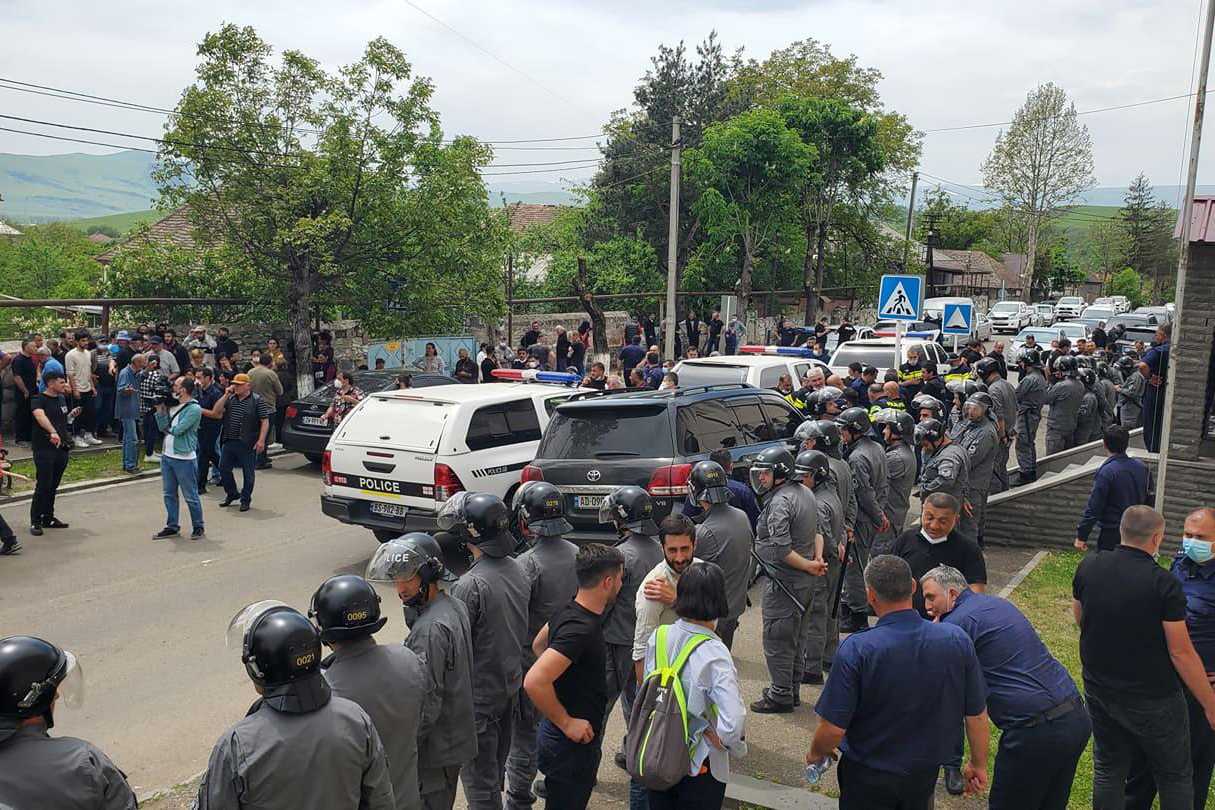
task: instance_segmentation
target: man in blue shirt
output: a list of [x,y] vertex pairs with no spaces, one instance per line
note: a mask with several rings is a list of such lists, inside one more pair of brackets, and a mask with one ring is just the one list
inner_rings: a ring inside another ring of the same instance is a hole
[[640,335],[634,335],[630,343],[624,346],[620,352],[620,358],[623,374],[626,379],[631,370],[641,362],[646,357],[646,351],[641,345],[641,339]]
[[1120,543],[1119,524],[1124,511],[1131,506],[1149,504],[1148,491],[1150,483],[1150,474],[1147,467],[1142,461],[1128,457],[1126,451],[1129,444],[1129,432],[1122,425],[1112,425],[1104,431],[1104,445],[1110,456],[1096,472],[1092,489],[1085,510],[1077,528],[1075,547],[1083,552],[1088,549],[1088,539],[1094,526],[1099,526],[1098,551],[1113,551]]
[[941,565],[925,573],[920,580],[927,612],[942,623],[959,626],[973,641],[987,688],[987,708],[991,720],[1002,732],[994,764],[989,804],[990,810],[1066,810],[1078,761],[1091,735],[1091,723],[1076,685],[1066,670],[1049,652],[1025,616],[1008,600],[972,591],[961,571],[950,566]]
[[1167,380],[1167,374],[1170,351],[1171,324],[1166,323],[1158,327],[1152,347],[1143,355],[1141,365],[1146,366],[1148,383],[1144,390],[1142,401],[1142,414],[1143,436],[1146,449],[1152,452],[1158,452],[1161,433],[1164,395],[1164,386]]
[[66,375],[63,364],[53,356],[49,347],[43,346],[39,351],[42,361],[39,371],[39,376],[38,389],[39,393],[45,392],[46,386],[43,380],[44,376],[50,372],[54,372],[60,375]]
[[[1184,521],[1181,549],[1172,566],[1172,574],[1180,582],[1186,601],[1186,624],[1191,640],[1209,678],[1215,678],[1215,525],[1215,509],[1205,507],[1194,510]],[[1205,805],[1215,764],[1215,733],[1207,723],[1203,708],[1190,690],[1186,688],[1185,695],[1188,708],[1190,753],[1193,769],[1194,810],[1201,810]],[[1147,762],[1137,756],[1132,762],[1126,790],[1127,810],[1148,810],[1156,795],[1156,786]]]
[[878,555],[869,562],[864,571],[867,600],[880,619],[871,630],[849,636],[837,649],[832,672],[814,710],[820,718],[806,762],[819,762],[839,747],[843,753],[839,769],[840,810],[927,810],[933,806],[933,793],[941,764],[952,758],[960,721],[964,718],[971,759],[964,769],[967,793],[981,793],[987,782],[988,737],[985,684],[973,642],[956,626],[924,621],[911,605],[916,585],[907,562],[891,555]]

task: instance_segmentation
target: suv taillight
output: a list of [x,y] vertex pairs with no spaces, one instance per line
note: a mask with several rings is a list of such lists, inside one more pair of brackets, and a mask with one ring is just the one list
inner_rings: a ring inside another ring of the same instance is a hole
[[285,419],[295,419],[298,414],[298,408],[293,404],[288,406],[285,410]]
[[332,464],[332,456],[331,451],[325,449],[322,459],[322,471],[323,483],[327,486],[333,485]]
[[540,468],[533,465],[526,465],[521,472],[521,482],[524,483],[531,481],[544,481],[543,472]]
[[437,463],[434,466],[434,498],[437,503],[445,502],[453,495],[464,490],[465,488],[458,476],[448,465]]
[[693,464],[678,464],[659,467],[653,473],[647,488],[650,495],[660,497],[669,497],[687,495],[687,483]]

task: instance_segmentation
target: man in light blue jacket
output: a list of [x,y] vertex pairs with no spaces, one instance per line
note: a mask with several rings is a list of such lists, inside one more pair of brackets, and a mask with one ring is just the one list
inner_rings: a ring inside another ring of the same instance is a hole
[[162,485],[167,516],[166,526],[154,535],[154,539],[166,539],[180,536],[178,489],[183,494],[190,513],[192,526],[191,539],[201,539],[204,534],[203,516],[197,485],[198,432],[202,414],[201,406],[193,397],[195,381],[188,377],[179,377],[173,384],[172,392],[177,404],[171,407],[163,402],[156,404],[156,423],[164,438],[161,460]]
[[123,470],[128,473],[139,473],[138,446],[139,442],[138,429],[140,401],[139,388],[139,375],[146,362],[146,356],[137,353],[119,373],[116,385],[115,417],[122,424]]

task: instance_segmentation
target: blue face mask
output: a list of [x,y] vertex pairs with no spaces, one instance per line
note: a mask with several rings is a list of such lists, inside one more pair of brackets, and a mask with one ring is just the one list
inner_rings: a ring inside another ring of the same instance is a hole
[[1212,548],[1213,544],[1210,542],[1188,537],[1183,537],[1181,546],[1183,554],[1196,563],[1200,564],[1204,564],[1211,560],[1215,555]]

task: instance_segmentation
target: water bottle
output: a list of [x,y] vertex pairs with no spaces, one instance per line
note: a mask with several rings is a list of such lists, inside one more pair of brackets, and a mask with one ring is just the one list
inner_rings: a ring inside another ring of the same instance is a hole
[[832,762],[831,757],[825,757],[820,760],[809,764],[805,768],[805,776],[807,783],[813,786],[818,784],[826,772],[830,769]]

